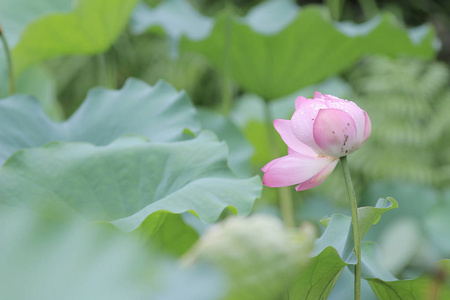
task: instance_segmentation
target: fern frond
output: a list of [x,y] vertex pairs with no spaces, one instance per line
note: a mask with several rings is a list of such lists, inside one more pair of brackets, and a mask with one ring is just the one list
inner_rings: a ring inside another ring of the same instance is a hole
[[438,62],[431,62],[410,58],[400,58],[396,59],[381,57],[370,57],[359,64],[349,75],[349,82],[357,93],[356,102],[369,113],[372,121],[372,135],[362,150],[352,155],[353,164],[355,171],[370,180],[377,179],[393,179],[404,180],[441,186],[450,184],[450,91],[448,87],[450,72],[446,65]]

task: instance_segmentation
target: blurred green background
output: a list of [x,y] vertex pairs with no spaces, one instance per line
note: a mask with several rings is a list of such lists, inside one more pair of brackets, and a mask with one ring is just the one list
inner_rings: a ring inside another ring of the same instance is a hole
[[[127,78],[136,77],[152,85],[162,79],[177,89],[185,91],[198,110],[203,128],[210,129],[227,142],[230,150],[230,166],[239,176],[264,175],[258,170],[269,161],[288,152],[270,123],[276,118],[290,119],[297,96],[312,97],[315,90],[354,101],[371,115],[373,132],[370,139],[349,161],[360,206],[375,204],[378,198],[390,196],[398,201],[400,207],[383,216],[382,221],[369,232],[366,239],[375,241],[381,246],[387,268],[398,278],[413,278],[429,270],[435,261],[450,257],[450,71],[450,2],[445,0],[383,1],[368,0],[288,1],[199,0],[185,1],[143,1],[136,4],[123,4],[115,11],[105,9],[106,2],[94,1],[79,18],[92,18],[82,31],[53,28],[54,20],[45,19],[46,14],[66,14],[75,4],[71,1],[43,1],[42,7],[29,7],[30,1],[1,0],[0,5],[0,23],[12,50],[18,93],[30,94],[38,98],[45,112],[55,121],[65,120],[77,110],[91,88],[99,86],[115,89],[122,87]],[[318,220],[337,212],[349,214],[346,192],[339,166],[323,185],[306,192],[295,192],[293,188],[285,189],[264,188],[262,197],[256,201],[253,211],[279,215],[279,200],[283,197],[293,198],[296,222],[311,221],[323,232]],[[0,51],[0,97],[8,97],[8,85],[4,51]],[[343,283],[339,282],[329,299],[350,299]],[[87,38],[82,34],[92,30],[94,43]],[[352,281],[347,275],[341,278],[342,282]],[[96,19],[96,9],[103,14]],[[54,38],[45,40],[50,33]]]

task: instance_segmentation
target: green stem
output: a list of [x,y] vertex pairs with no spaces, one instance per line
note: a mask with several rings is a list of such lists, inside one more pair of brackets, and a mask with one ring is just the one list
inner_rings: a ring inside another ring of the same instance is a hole
[[224,115],[228,115],[231,109],[232,105],[232,99],[233,89],[232,82],[230,76],[231,61],[230,60],[231,50],[230,48],[232,35],[231,10],[232,12],[231,6],[228,1],[226,7],[227,14],[227,18],[225,27],[224,38],[223,66],[222,79],[222,86],[221,84],[222,92],[222,111]]
[[354,300],[361,300],[361,240],[359,224],[358,220],[357,203],[355,194],[349,170],[346,155],[340,158],[343,171],[350,202],[351,209],[352,215],[352,223],[354,243],[354,249],[357,260],[355,268]]
[[97,55],[98,69],[98,85],[108,88],[112,88],[111,83],[111,77],[109,73],[110,72],[107,59],[107,55],[106,53],[102,53]]
[[326,0],[326,5],[327,5],[329,10],[332,17],[335,21],[340,21],[345,0]]
[[366,19],[369,20],[373,18],[378,12],[378,8],[375,0],[359,0],[359,2],[360,4]]
[[293,212],[294,210],[292,196],[291,192],[290,187],[282,187],[278,189],[280,200],[280,208],[284,222],[285,222],[286,227],[290,228],[294,228],[295,226],[294,214]]
[[115,72],[116,68],[115,63],[113,56],[113,52],[112,47],[111,49],[101,54],[97,55],[98,67],[98,84],[107,88],[112,89],[117,89],[116,83]]
[[3,34],[3,32],[1,26],[0,27],[0,37],[5,53],[7,63],[9,82],[9,94],[12,95],[15,93],[15,85],[13,68],[12,61],[7,41]]
[[[281,214],[286,226],[287,227],[291,228],[295,227],[294,208],[292,196],[291,192],[290,187],[281,187],[277,189],[279,198],[279,202]],[[273,126],[272,120],[268,103],[266,101],[265,106],[266,130],[272,157],[277,157],[281,156],[278,150],[276,140],[275,130]]]

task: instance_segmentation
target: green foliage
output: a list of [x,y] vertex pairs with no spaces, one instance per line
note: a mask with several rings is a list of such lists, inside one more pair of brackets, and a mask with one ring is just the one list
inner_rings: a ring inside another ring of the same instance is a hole
[[198,117],[203,128],[213,131],[220,139],[225,141],[230,149],[229,156],[229,165],[232,170],[236,172],[236,174],[243,176],[248,176],[252,173],[251,170],[249,158],[253,153],[253,148],[238,128],[230,119],[212,111],[204,109],[198,111]]
[[372,121],[372,136],[364,146],[364,151],[357,152],[352,158],[352,162],[358,171],[369,180],[380,179],[397,179],[440,186],[449,184],[448,167],[450,162],[448,136],[450,122],[448,116],[450,109],[450,91],[447,84],[450,77],[450,73],[445,65],[436,62],[432,63],[410,58],[391,59],[379,57],[373,57],[363,62],[349,74],[349,79],[358,94],[355,98],[360,106],[368,112]]
[[249,214],[254,200],[260,195],[261,183],[259,177],[238,180],[227,166],[225,146],[217,141],[212,133],[202,133],[196,139],[175,143],[149,143],[141,138],[133,137],[121,138],[104,147],[96,147],[88,144],[52,143],[44,147],[19,151],[10,158],[0,170],[0,200],[10,205],[26,204],[35,207],[46,206],[67,207],[85,215],[88,219],[95,220],[109,221],[124,231],[132,231],[139,227],[144,220],[153,213],[162,210],[179,214],[189,210],[207,223],[215,222],[223,210],[228,207],[236,213]]
[[394,300],[411,299],[428,299],[444,300],[450,298],[450,282],[447,275],[450,274],[450,261],[448,258],[447,260],[443,260],[437,263],[434,274],[425,274],[413,280],[408,280],[385,282],[378,279],[370,279],[368,280],[373,290],[379,299],[390,299]]
[[[191,224],[185,223],[181,214],[171,214],[164,211],[153,212],[151,218],[147,218],[133,233],[135,235],[144,243],[150,245],[152,249],[175,256],[180,256],[192,247],[192,246],[199,237],[199,235],[195,229],[191,227]],[[198,217],[192,215],[193,219]]]
[[[268,130],[275,131],[273,127],[268,128],[265,123],[268,122],[272,122],[266,120],[266,110],[269,109],[264,101],[259,97],[255,95],[242,95],[236,102],[231,113],[231,117],[246,137],[256,151],[254,153],[252,159],[253,164],[259,166],[263,165],[272,159],[272,155],[270,146],[271,144],[268,137]],[[281,146],[279,141],[276,145]]]
[[[358,208],[358,217],[360,224],[360,233],[362,239],[372,226],[376,224],[380,219],[382,214],[394,208],[398,208],[398,203],[393,198],[389,197],[386,199],[380,198],[377,202],[376,207],[365,206]],[[321,219],[321,224],[327,227],[331,218]]]
[[86,95],[86,91],[97,86],[112,88],[120,87],[131,77],[138,78],[153,85],[162,79],[168,82],[178,90],[185,90],[194,102],[201,105],[213,105],[219,102],[220,96],[217,76],[202,56],[194,53],[181,53],[176,59],[170,55],[171,47],[167,42],[166,38],[157,36],[142,36],[122,35],[106,53],[91,57],[72,56],[54,59],[46,63],[46,67],[53,76],[58,78],[57,83],[58,97],[63,106],[66,115],[70,116],[78,107]]
[[185,93],[176,91],[168,84],[161,82],[152,87],[137,79],[129,79],[121,90],[116,91],[99,88],[91,90],[80,109],[65,122],[61,123],[56,123],[52,121],[44,114],[35,100],[29,97],[21,95],[16,95],[0,101],[0,125],[2,129],[0,136],[0,162],[2,163],[14,152],[21,149],[31,147],[37,147],[52,141],[88,142],[97,145],[106,145],[122,135],[129,134],[137,134],[144,135],[153,142],[161,142],[179,140],[183,138],[183,131],[186,129],[194,133],[199,132],[200,124],[196,117],[196,112]]
[[[39,103],[43,110],[52,120],[59,121],[63,120],[63,114],[61,104],[56,99],[56,81],[52,76],[49,71],[42,67],[38,66],[34,66],[27,69],[16,78],[16,92],[19,94],[23,94],[30,95],[39,100]],[[8,79],[0,78],[0,99],[8,97]],[[2,56],[0,53],[0,61],[4,61]]]
[[[5,32],[11,31],[13,63],[15,71],[18,75],[27,67],[31,65],[53,57],[71,54],[93,54],[106,51],[111,45],[124,28],[137,0],[80,0],[76,2],[76,6],[72,7],[72,1],[66,1],[61,2],[48,0],[40,1],[40,5],[32,5],[32,0],[13,1],[7,0],[0,9],[4,13],[0,15]],[[25,22],[21,24],[19,30],[13,28],[18,20],[16,16],[20,14],[24,15]],[[9,14],[10,9],[14,12]]]
[[29,5],[34,3],[29,0],[5,0],[0,2],[0,14],[2,29],[2,33],[7,39],[10,47],[15,47],[19,42],[24,31],[26,30],[27,26],[35,20],[43,17],[49,14],[58,14],[69,13],[73,8],[73,2],[69,0],[61,0],[57,1],[53,0],[40,1],[39,5]]
[[377,241],[384,255],[384,262],[389,271],[396,276],[410,278],[418,275],[419,271],[426,269],[437,260],[449,257],[450,253],[447,240],[443,238],[450,229],[450,225],[447,217],[450,198],[448,192],[444,193],[432,187],[404,182],[378,182],[370,184],[361,199],[375,199],[387,193],[393,196],[398,202],[401,209],[395,210],[383,216],[383,220],[369,232],[368,239]]
[[[169,0],[163,2],[154,9],[144,3],[139,4],[133,14],[132,18],[131,29],[133,33],[140,34],[146,31],[150,28],[154,31],[161,33],[167,33],[171,39],[176,40],[180,39],[182,35],[186,35],[189,38],[195,40],[204,38],[209,34],[213,24],[213,20],[200,14],[190,5],[188,1],[178,0]],[[151,27],[160,26],[159,30]]]
[[[34,207],[51,206],[61,207],[76,211],[91,220],[111,222],[124,231],[132,231],[139,228],[137,234],[145,240],[150,238],[158,247],[177,255],[186,251],[198,237],[197,233],[183,222],[180,216],[169,215],[169,212],[177,214],[190,211],[208,224],[216,221],[224,209],[231,209],[234,213],[249,214],[254,200],[260,195],[261,183],[258,177],[239,180],[228,167],[228,148],[209,132],[203,132],[197,138],[177,143],[172,141],[185,139],[198,132],[201,127],[196,112],[186,95],[178,92],[163,81],[152,87],[132,78],[121,90],[93,89],[80,109],[65,123],[54,123],[45,116],[33,99],[18,95],[0,101],[0,112],[4,130],[0,136],[4,159],[9,158],[0,171],[3,179],[0,188],[2,202],[11,205],[28,204]],[[207,124],[223,133],[223,138],[229,140],[232,147],[233,166],[242,173],[244,169],[238,163],[247,161],[250,154],[243,138],[236,131],[231,136],[221,127],[234,128],[229,121],[218,119],[218,122]],[[42,147],[42,145],[55,140],[89,142],[94,144],[52,142]],[[140,133],[147,137],[121,136]],[[204,118],[215,118],[209,113],[204,113]],[[34,149],[17,150],[38,146]]]
[[[300,276],[290,292],[290,296],[301,299],[326,299],[330,293],[345,266],[350,267],[356,263],[356,258],[353,253],[353,243],[351,223],[351,218],[343,215],[334,215],[329,219],[323,221],[327,227],[324,233],[316,242],[311,263]],[[426,274],[416,279],[410,280],[398,280],[390,274],[383,264],[380,249],[372,242],[363,242],[361,246],[362,250],[362,277],[367,280],[375,293],[381,299],[423,299],[430,293],[437,292],[436,299],[445,300],[450,290],[450,286],[445,282],[448,271],[448,260],[443,260],[439,264],[445,267],[436,269],[444,279],[432,278]],[[376,207],[362,207],[358,209],[362,235],[387,211],[398,206],[393,198],[379,200]]]
[[394,208],[398,208],[398,204],[393,198],[389,197],[386,199],[380,198],[377,202],[376,207],[363,207],[359,208],[358,213],[358,217],[360,224],[360,231],[361,237],[362,239],[373,225],[377,224],[380,219],[382,214]]
[[[351,227],[351,218],[346,216],[334,214],[330,219],[323,220],[323,224],[328,226],[323,234],[316,242],[312,260],[308,267],[299,277],[291,290],[290,295],[295,298],[306,299],[326,299],[336,283],[344,267],[348,265],[354,265],[356,262],[356,258],[353,252],[353,235]],[[358,208],[359,218],[362,237],[377,220],[384,213],[397,206],[396,201],[391,198],[379,200],[376,207],[364,207]],[[364,277],[370,276],[362,267]],[[363,265],[366,263],[363,258]]]
[[290,1],[270,1],[256,7],[243,19],[225,12],[217,18],[213,31],[207,38],[200,41],[183,40],[181,46],[184,51],[191,51],[205,55],[216,68],[230,75],[245,91],[255,93],[266,99],[274,99],[294,92],[303,87],[320,82],[330,76],[340,73],[352,65],[363,56],[369,54],[381,54],[389,56],[408,55],[430,58],[434,56],[433,42],[434,33],[430,26],[419,32],[408,32],[398,26],[389,14],[380,15],[365,24],[359,25],[347,23],[333,23],[322,7],[316,6],[306,6],[300,9]]
[[188,269],[183,269],[173,261],[153,251],[146,250],[134,239],[97,224],[90,224],[78,217],[70,216],[54,210],[34,212],[21,209],[13,209],[3,206],[0,212],[0,245],[2,270],[0,274],[0,299],[45,299],[49,300],[66,299],[143,299],[168,300],[186,299],[193,300],[204,300],[219,299],[224,292],[223,279],[220,273],[204,266],[198,266]]
[[289,294],[292,298],[312,300],[313,299],[323,300],[327,298],[331,292],[342,271],[347,264],[340,259],[339,253],[332,247],[327,247],[318,255],[312,258],[311,262],[303,273],[299,277],[291,288]]

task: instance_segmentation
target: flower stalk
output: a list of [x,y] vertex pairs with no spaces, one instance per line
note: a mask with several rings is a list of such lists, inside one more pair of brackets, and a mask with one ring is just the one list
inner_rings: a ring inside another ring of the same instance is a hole
[[[291,192],[288,187],[280,187],[278,190],[279,204],[281,215],[286,227],[290,228],[294,228],[296,224],[295,225],[294,208],[293,201]],[[271,152],[274,157],[279,156],[278,150],[276,144],[276,140],[275,133],[273,129],[271,119],[271,115],[268,102],[266,100],[265,105],[265,119],[267,137],[270,145],[269,145]]]
[[231,13],[232,9],[229,1],[226,1],[226,7],[227,17],[226,21],[224,37],[224,41],[223,64],[224,68],[222,74],[221,82],[222,98],[222,111],[224,115],[228,115],[231,110],[233,102],[233,84],[230,76],[231,70],[230,66],[231,62],[231,48],[230,46],[232,38],[232,26]]
[[5,54],[7,65],[8,70],[9,88],[9,94],[12,95],[15,93],[15,86],[13,68],[12,61],[10,53],[8,44],[5,37],[4,36],[3,31],[1,25],[0,26],[0,39],[2,43],[3,48],[5,52]]
[[352,217],[352,223],[354,243],[354,250],[357,261],[355,268],[354,295],[354,300],[361,300],[361,240],[359,224],[358,218],[357,203],[355,194],[350,174],[346,156],[342,156],[340,159],[343,171],[345,181],[350,202]]

